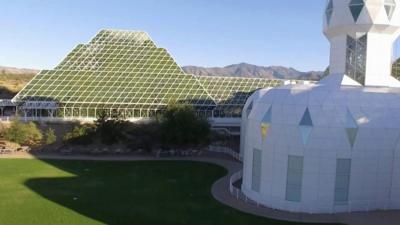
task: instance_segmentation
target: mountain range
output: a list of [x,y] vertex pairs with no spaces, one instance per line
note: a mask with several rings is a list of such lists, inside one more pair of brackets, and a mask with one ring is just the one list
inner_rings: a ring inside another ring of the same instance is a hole
[[224,67],[209,67],[187,66],[181,68],[186,72],[190,74],[208,76],[222,76],[245,77],[257,78],[280,79],[291,79],[314,80],[319,80],[324,76],[324,72],[320,71],[316,71],[302,72],[295,69],[289,67],[277,66],[271,66],[267,67],[254,65],[245,63],[241,63],[239,64],[235,64]]
[[18,75],[26,75],[31,74],[33,75],[38,73],[40,71],[33,69],[16,68],[14,67],[6,67],[0,66],[0,74]]
[[[267,67],[254,65],[245,63],[241,63],[239,64],[235,64],[224,67],[209,67],[189,66],[185,66],[181,68],[187,73],[202,76],[223,76],[257,78],[280,79],[292,79],[315,80],[319,80],[324,76],[324,72],[320,71],[316,71],[302,72],[297,70],[293,68],[280,66],[271,66]],[[11,67],[0,67],[0,74],[15,75],[33,75],[37,74],[40,70],[30,69],[23,69]]]

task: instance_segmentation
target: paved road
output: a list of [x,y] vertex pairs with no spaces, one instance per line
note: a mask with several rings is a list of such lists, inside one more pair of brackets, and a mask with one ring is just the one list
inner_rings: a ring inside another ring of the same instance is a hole
[[149,156],[95,156],[73,155],[68,156],[62,155],[46,155],[42,154],[38,155],[22,154],[16,154],[12,155],[0,155],[0,159],[5,158],[58,159],[63,160],[94,160],[117,161],[143,161],[150,160],[154,161],[167,160],[174,161],[178,160],[203,162],[215,164],[227,168],[228,174],[214,183],[211,191],[214,198],[220,202],[231,207],[247,213],[272,219],[312,223],[341,223],[351,225],[400,225],[400,211],[381,211],[357,213],[327,214],[314,214],[292,213],[260,207],[246,203],[240,200],[238,200],[229,193],[229,182],[231,175],[240,170],[242,167],[241,163],[231,160],[230,158],[219,155],[215,156],[166,158],[156,158]]

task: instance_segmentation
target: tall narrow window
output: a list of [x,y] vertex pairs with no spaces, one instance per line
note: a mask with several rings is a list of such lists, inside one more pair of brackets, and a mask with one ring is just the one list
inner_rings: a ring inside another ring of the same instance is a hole
[[303,175],[303,157],[301,156],[289,156],[288,159],[287,178],[286,195],[286,199],[287,201],[300,202],[301,200],[302,183]]
[[248,118],[253,108],[253,102],[251,102],[247,108],[246,113],[246,117]]
[[353,38],[350,36],[347,37],[346,63],[346,75],[363,85],[365,84],[366,63],[367,43],[367,33],[359,38]]
[[335,185],[334,200],[336,205],[340,205],[347,204],[348,202],[348,195],[350,182],[351,166],[351,159],[337,159],[336,170],[336,178]]
[[262,155],[262,151],[258,149],[254,149],[253,152],[252,174],[252,190],[258,192],[260,192],[261,182],[261,173]]

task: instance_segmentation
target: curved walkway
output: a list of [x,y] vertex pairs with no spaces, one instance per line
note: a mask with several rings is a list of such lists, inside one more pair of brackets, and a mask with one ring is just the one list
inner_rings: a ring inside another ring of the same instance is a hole
[[15,154],[11,155],[0,155],[0,159],[6,158],[45,159],[76,160],[90,160],[121,161],[192,161],[210,163],[221,166],[227,169],[228,174],[215,182],[212,187],[211,191],[214,198],[220,202],[231,207],[247,213],[272,219],[309,223],[341,223],[351,225],[400,225],[400,211],[381,211],[354,213],[328,214],[315,214],[293,213],[266,208],[248,204],[243,201],[237,199],[229,193],[229,187],[230,177],[242,168],[242,164],[221,155],[217,155],[217,157],[206,156],[200,157],[181,157],[157,158],[150,156],[97,156],[75,155],[62,155],[50,154],[52,155],[42,154],[35,155],[27,154]]

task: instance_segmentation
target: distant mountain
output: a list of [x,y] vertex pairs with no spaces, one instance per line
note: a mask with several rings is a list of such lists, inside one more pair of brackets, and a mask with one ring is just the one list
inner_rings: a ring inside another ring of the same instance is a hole
[[0,74],[18,75],[27,75],[31,74],[33,75],[38,73],[39,72],[38,70],[30,69],[25,69],[10,67],[6,67],[0,66]]
[[36,70],[30,69],[22,69],[10,67],[1,67],[0,65],[0,99],[10,99],[25,86],[34,76],[36,74],[40,71]]
[[212,67],[212,68],[192,66],[186,66],[182,69],[187,73],[196,75],[211,76],[223,76],[246,77],[260,78],[279,79],[291,79],[314,80],[319,80],[324,76],[324,72],[320,71],[301,72],[292,68],[290,68],[279,66],[272,66],[268,67],[258,66],[250,64],[244,63],[235,64],[224,67]]

